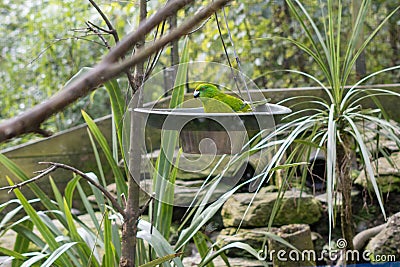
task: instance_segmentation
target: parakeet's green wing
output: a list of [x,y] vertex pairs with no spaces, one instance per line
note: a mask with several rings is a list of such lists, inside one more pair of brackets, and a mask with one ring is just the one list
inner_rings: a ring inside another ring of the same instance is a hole
[[250,106],[242,101],[242,100],[232,96],[226,94],[222,94],[214,97],[216,99],[227,104],[228,105],[236,112],[244,112],[251,111],[251,110]]
[[205,98],[201,98],[201,99],[205,113],[229,113],[233,112],[232,108],[224,102],[214,98]]

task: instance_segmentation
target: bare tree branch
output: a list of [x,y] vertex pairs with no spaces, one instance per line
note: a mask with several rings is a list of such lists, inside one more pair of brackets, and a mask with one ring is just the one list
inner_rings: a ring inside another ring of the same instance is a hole
[[125,213],[124,209],[120,206],[116,199],[101,185],[95,181],[87,175],[81,171],[71,166],[65,164],[52,162],[39,162],[39,164],[47,164],[54,168],[53,170],[57,169],[55,168],[60,168],[68,170],[80,176],[94,186],[100,190],[106,198],[110,200],[113,207],[124,217],[125,217]]
[[52,47],[53,46],[59,42],[69,40],[81,40],[93,43],[101,46],[106,47],[104,44],[90,39],[84,38],[91,35],[95,35],[98,36],[98,34],[91,34],[87,33],[87,29],[81,30],[83,29],[74,29],[71,31],[76,32],[85,32],[85,34],[80,36],[73,36],[62,38],[53,39],[49,45],[48,45],[37,54],[33,59],[28,62],[25,66],[26,67],[32,64],[40,58],[41,58],[43,54],[47,52],[47,50],[51,49]]
[[15,189],[19,189],[26,185],[30,183],[35,182],[49,174],[59,168],[65,169],[71,171],[80,176],[101,191],[105,197],[111,201],[113,207],[125,218],[125,212],[123,208],[119,204],[115,198],[101,185],[95,181],[87,175],[81,171],[71,166],[64,164],[52,162],[39,162],[39,164],[46,164],[51,166],[44,170],[36,172],[38,175],[30,179],[17,184],[11,186],[1,187],[0,191],[5,190],[9,190],[8,193],[12,192]]
[[139,211],[139,215],[137,216],[141,216],[149,206],[151,202],[155,199],[155,194],[153,191],[153,193],[146,202],[140,209]]
[[119,63],[118,60],[135,45],[142,36],[149,32],[162,21],[189,3],[193,2],[193,0],[175,0],[170,2],[146,21],[134,32],[128,35],[121,41],[105,56],[103,60],[90,71],[75,81],[69,84],[62,90],[51,98],[16,117],[6,120],[0,124],[0,142],[7,140],[19,135],[35,131],[47,119],[54,114],[62,110],[70,104],[94,90],[101,84],[117,76],[126,70],[140,62],[172,41],[178,39],[187,33],[200,22],[207,18],[224,5],[231,0],[217,0],[201,10],[168,34],[159,39],[150,46],[131,57]]
[[[88,0],[91,4],[97,11],[100,15],[106,24],[108,28],[108,31],[91,23],[91,25],[96,27],[100,30],[107,32],[112,35],[116,44],[119,42],[119,37],[118,33],[108,18],[100,8],[93,0]],[[127,76],[129,84],[133,91],[134,86],[134,82],[133,78],[129,69],[128,68],[125,72]],[[106,43],[106,44],[109,49],[111,49],[104,40],[102,41]],[[121,60],[125,58],[124,54],[121,58]],[[100,39],[103,36],[99,35]]]
[[105,29],[95,24],[90,21],[85,22],[90,24],[90,25],[98,30],[100,31],[98,32],[104,32],[106,34],[112,34],[112,31]]
[[119,37],[117,32],[108,18],[100,8],[93,0],[89,0],[89,1],[94,8],[95,8],[102,18],[106,24],[109,30],[108,32],[113,35],[114,39],[116,43],[119,42]]
[[107,48],[107,49],[111,49],[111,47],[108,42],[103,36],[100,31],[99,28],[102,30],[101,28],[94,24],[89,21],[85,22],[90,32],[91,31],[101,39],[101,40]]
[[28,184],[36,181],[42,178],[55,170],[56,170],[57,167],[53,166],[50,167],[44,170],[38,172],[36,172],[40,174],[30,179],[14,185],[10,186],[1,187],[0,190],[0,191],[5,190],[9,190],[8,193],[10,193],[14,190],[18,188],[19,189]]

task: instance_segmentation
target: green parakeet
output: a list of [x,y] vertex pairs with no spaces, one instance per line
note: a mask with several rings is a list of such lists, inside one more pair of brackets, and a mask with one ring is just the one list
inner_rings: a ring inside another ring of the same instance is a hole
[[201,84],[196,87],[193,95],[195,99],[199,97],[206,113],[216,113],[243,112],[247,112],[252,111],[251,106],[238,98],[224,93],[219,90],[215,85],[209,84]]

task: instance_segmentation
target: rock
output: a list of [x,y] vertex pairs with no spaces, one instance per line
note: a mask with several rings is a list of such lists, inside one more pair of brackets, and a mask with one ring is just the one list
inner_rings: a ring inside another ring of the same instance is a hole
[[[287,191],[281,201],[280,207],[273,222],[273,225],[278,226],[295,223],[310,224],[317,222],[321,216],[321,203],[313,197],[303,192],[300,198],[300,191]],[[265,227],[268,223],[271,214],[275,203],[278,197],[278,192],[267,192],[263,187],[255,198],[244,219],[241,226],[245,228],[256,227]],[[226,227],[238,227],[253,196],[253,193],[240,193],[232,196],[224,205],[221,212],[225,228]]]
[[[378,128],[376,124],[370,123],[365,124],[367,125],[359,125],[360,129],[364,129],[363,133],[362,133],[365,138],[365,143],[367,148],[368,148],[372,155],[375,155],[384,151],[389,154],[400,150],[395,140],[392,140],[387,137],[389,135],[393,135],[384,129]],[[400,125],[395,121],[391,120],[388,122],[392,125]],[[395,129],[394,135],[399,136],[400,132]],[[377,150],[378,146],[379,144],[379,150]],[[379,143],[377,141],[379,137]]]
[[[204,153],[184,153],[186,152],[180,154],[177,171],[177,180],[189,181],[194,180],[205,180],[212,172],[212,176],[215,176],[224,172],[224,177],[229,177],[231,180],[234,176],[236,181],[233,181],[232,185],[236,184],[243,174],[243,170],[239,167],[249,165],[256,169],[262,170],[268,162],[268,156],[264,155],[262,156],[260,152],[252,154],[247,159],[246,157],[240,160],[236,159],[235,164],[232,164],[232,157],[228,155],[224,156]],[[155,170],[155,163],[160,153],[160,150],[156,150],[143,156],[142,169],[146,177],[148,178],[152,177]],[[173,162],[175,162],[179,154],[177,149],[174,152]],[[198,146],[194,149],[198,150]],[[227,167],[231,164],[231,167]]]
[[[253,248],[258,251],[258,250],[262,249],[262,246],[266,237],[265,233],[267,233],[268,229],[267,227],[248,229],[239,229],[239,231],[235,228],[229,228],[222,229],[217,238],[217,242],[220,247],[235,242],[241,242],[247,244]],[[241,257],[253,258],[255,257],[244,250],[237,248],[226,250],[226,255],[234,257]],[[272,228],[270,231],[277,230],[276,228]]]
[[379,187],[382,193],[393,192],[400,192],[400,177],[396,176],[379,176],[377,180],[378,180]]
[[[342,196],[341,192],[335,192],[334,197],[333,195],[334,205],[338,206],[342,205]],[[315,196],[315,198],[319,201],[324,204],[326,203],[327,205],[328,201],[328,193],[326,192]],[[351,194],[351,198],[355,197],[360,194],[360,191],[356,190],[357,189],[352,189]]]
[[[245,258],[231,258],[227,257],[231,267],[244,267],[242,266],[251,267],[264,267],[265,265],[264,263],[258,260],[251,259]],[[182,261],[184,266],[187,267],[194,266],[198,266],[202,259],[201,258],[199,253],[197,253],[189,257],[184,257]],[[222,261],[221,257],[218,257],[213,260],[214,267],[225,267],[227,266],[223,260]]]
[[[0,238],[0,247],[11,250],[13,250],[15,241],[16,239],[17,233],[12,230],[8,230],[5,232],[3,232],[1,237]],[[2,267],[1,264],[0,264],[1,267]],[[1,260],[0,262],[1,263]]]
[[394,215],[390,217],[386,226],[381,232],[371,239],[366,248],[368,250],[375,256],[390,255],[395,255],[396,259],[400,259],[400,211]]
[[[273,265],[277,267],[281,266],[285,267],[310,266],[315,266],[315,258],[310,253],[309,257],[311,258],[307,258],[308,252],[314,251],[314,247],[312,241],[310,227],[305,224],[291,224],[289,225],[285,225],[279,228],[276,233],[277,235],[298,249],[298,251],[288,247],[282,243],[278,242],[271,238],[268,242],[268,246],[267,255],[271,254],[272,257]],[[273,251],[277,252],[272,254],[272,253]],[[304,254],[300,253],[304,251]]]
[[0,266],[3,267],[11,267],[12,265],[12,261],[9,260],[7,256],[0,256]]
[[[267,227],[248,229],[241,229],[238,231],[234,228],[226,228],[221,231],[217,238],[217,244],[221,247],[236,242],[241,242],[250,246],[257,251],[260,258],[270,262],[273,261],[275,266],[306,266],[315,265],[314,258],[310,258],[310,262],[306,260],[302,261],[302,254],[296,251],[290,252],[293,250],[280,243],[275,241],[271,238],[266,239],[267,233],[276,235],[282,238],[297,248],[301,251],[313,251],[314,247],[312,241],[310,227],[304,224],[292,224],[288,225],[285,225],[279,228],[271,228],[269,232]],[[246,251],[238,248],[233,248],[226,250],[226,254],[231,257],[256,258]],[[278,251],[285,251],[285,255],[294,255],[293,257],[299,256],[300,261],[292,262],[279,262],[277,256]],[[268,241],[264,247],[263,248],[264,241]],[[304,254],[306,257],[307,253]]]
[[[395,191],[400,192],[400,169],[396,167],[400,165],[400,152],[396,152],[389,156],[390,161],[384,157],[379,158],[373,162],[373,166],[375,177],[380,188],[383,193],[391,192]],[[373,189],[372,185],[366,177],[365,172],[361,172],[355,181],[355,184],[358,184],[364,187],[368,187],[369,189]],[[378,175],[376,172],[376,166],[378,166]]]

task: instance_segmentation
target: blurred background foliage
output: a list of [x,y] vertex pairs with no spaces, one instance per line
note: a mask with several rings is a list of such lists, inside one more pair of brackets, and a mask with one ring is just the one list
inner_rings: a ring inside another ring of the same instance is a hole
[[[88,1],[35,0],[31,1],[15,0],[3,0],[0,5],[0,120],[12,117],[47,99],[61,89],[66,81],[70,79],[80,68],[95,65],[108,50],[100,38],[87,30],[87,20],[106,29],[105,23]],[[225,10],[232,37],[245,74],[252,78],[260,88],[274,88],[306,86],[316,86],[303,76],[291,74],[278,70],[293,69],[313,73],[317,78],[319,71],[306,55],[288,42],[283,41],[276,37],[290,37],[304,42],[305,38],[303,33],[294,21],[284,0],[253,0],[251,1],[234,1]],[[394,16],[367,49],[365,57],[367,73],[389,66],[400,64],[399,52],[400,46],[400,14]],[[61,113],[46,122],[45,128],[56,132],[83,123],[80,110],[85,109],[92,117],[97,118],[110,113],[110,107],[105,90],[100,89],[90,96],[83,98]],[[199,29],[190,35],[190,59],[223,63],[228,64],[214,16]],[[118,31],[120,38],[137,27],[138,15],[138,1],[102,1],[97,2]],[[365,36],[398,4],[398,0],[374,0],[365,27]],[[236,68],[233,46],[230,43],[223,12],[218,12],[223,37],[231,60]],[[342,29],[342,34],[348,34],[352,23],[352,5],[355,0],[343,0],[344,12],[343,18],[348,26]],[[155,73],[171,65],[171,48],[165,48],[155,68]],[[324,16],[319,1],[302,1],[316,18]],[[189,14],[209,1],[196,1],[194,5],[178,13],[178,24]],[[399,80],[398,73],[379,75],[379,80],[369,81],[375,83],[395,83]],[[163,95],[163,88],[154,87],[152,92],[146,92],[146,101],[154,100]],[[148,1],[149,16],[167,1]],[[110,35],[104,36],[110,46],[116,44]],[[146,42],[151,43],[155,34],[149,34]],[[19,138],[12,143],[22,142]],[[168,29],[168,22],[165,26],[165,33]]]

